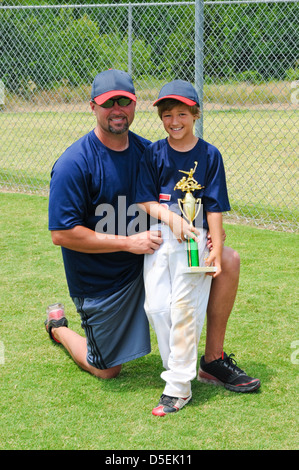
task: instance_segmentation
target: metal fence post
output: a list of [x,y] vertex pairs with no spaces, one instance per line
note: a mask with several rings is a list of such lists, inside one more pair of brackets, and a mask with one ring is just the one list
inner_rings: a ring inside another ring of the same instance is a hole
[[132,6],[130,3],[128,6],[128,72],[131,76],[133,71],[132,68],[132,31],[133,33],[132,26]]
[[204,47],[204,37],[203,39],[204,31],[204,0],[195,0],[195,87],[198,93],[201,113],[200,119],[196,121],[195,128],[195,133],[197,137],[203,138],[203,86],[204,82],[203,71]]

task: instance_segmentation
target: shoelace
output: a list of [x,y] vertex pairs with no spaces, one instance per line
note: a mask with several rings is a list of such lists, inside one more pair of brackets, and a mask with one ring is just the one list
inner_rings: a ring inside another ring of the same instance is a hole
[[235,355],[232,353],[224,359],[224,363],[226,363],[227,367],[232,370],[232,371],[237,372],[240,374],[244,374],[244,371],[240,369],[237,365],[237,363],[235,359],[234,358]]
[[161,401],[163,405],[167,406],[171,405],[170,406],[174,405],[174,404],[177,400],[177,398],[175,397],[170,397],[166,395],[163,394],[161,398]]

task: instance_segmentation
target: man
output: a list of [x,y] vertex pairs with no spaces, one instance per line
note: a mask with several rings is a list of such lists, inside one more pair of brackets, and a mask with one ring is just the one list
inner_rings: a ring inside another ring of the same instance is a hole
[[[127,228],[132,218],[128,210],[135,201],[135,192],[140,158],[149,142],[129,130],[134,118],[136,102],[135,90],[131,77],[125,72],[117,70],[108,70],[96,75],[92,86],[90,106],[96,118],[96,128],[70,146],[54,165],[51,177],[49,207],[49,226],[54,244],[61,246],[69,291],[80,315],[86,338],[69,329],[62,309],[50,310],[45,324],[50,337],[64,346],[79,366],[100,378],[113,378],[119,374],[123,363],[150,353],[149,328],[143,308],[144,294],[142,275],[143,254],[153,254],[163,242],[160,231],[147,231],[131,235],[127,235]],[[239,256],[233,249],[224,247],[223,252],[221,276],[213,280],[207,315],[207,339],[205,355],[202,359],[199,380],[219,380],[228,388],[238,391],[250,391],[259,387],[259,381],[249,377],[234,364],[231,358],[222,353],[227,321],[233,306],[238,286],[239,272]]]

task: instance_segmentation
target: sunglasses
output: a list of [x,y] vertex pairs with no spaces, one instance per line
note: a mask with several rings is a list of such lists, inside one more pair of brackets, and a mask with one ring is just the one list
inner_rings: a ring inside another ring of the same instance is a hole
[[115,102],[117,102],[118,105],[122,107],[126,107],[133,101],[129,98],[125,97],[122,97],[118,98],[113,98],[109,99],[102,104],[100,106],[104,108],[111,108],[113,107]]

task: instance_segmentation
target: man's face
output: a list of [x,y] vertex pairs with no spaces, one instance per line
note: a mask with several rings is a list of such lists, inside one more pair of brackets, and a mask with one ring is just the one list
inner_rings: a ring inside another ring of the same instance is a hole
[[[101,130],[114,134],[123,134],[127,132],[134,119],[135,109],[136,104],[133,100],[128,106],[120,106],[116,100],[111,108],[105,108],[91,101],[91,108],[97,119],[97,123]],[[114,97],[114,99],[121,98],[121,95]]]

